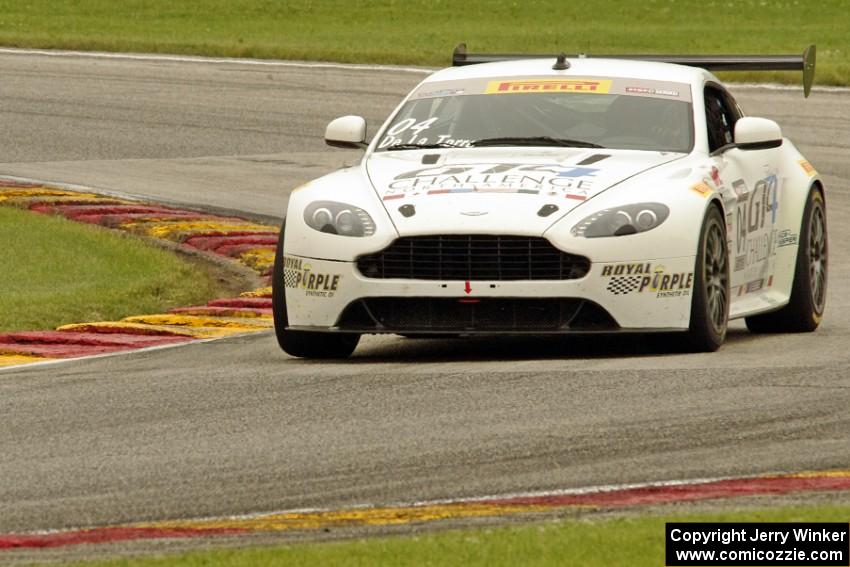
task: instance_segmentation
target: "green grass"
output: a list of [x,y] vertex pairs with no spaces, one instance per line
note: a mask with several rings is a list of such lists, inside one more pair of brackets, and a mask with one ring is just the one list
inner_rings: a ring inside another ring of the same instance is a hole
[[664,566],[664,528],[667,521],[731,522],[738,521],[766,522],[817,521],[847,522],[850,517],[850,506],[811,506],[667,517],[655,515],[608,519],[568,520],[515,527],[458,530],[420,535],[325,543],[301,544],[282,547],[207,551],[181,555],[80,564],[89,567],[199,567],[203,566],[242,567],[285,565],[359,566],[366,565],[419,566],[449,565],[514,566],[518,565],[549,566],[574,565],[591,566]]
[[51,329],[61,324],[116,319],[130,315],[158,313],[167,308],[202,303],[214,297],[227,294],[227,284],[219,281],[195,262],[189,262],[170,252],[128,235],[55,217],[39,215],[9,207],[0,207],[0,243],[3,261],[0,273],[0,331]]
[[[466,40],[471,51],[630,53],[801,53],[805,46],[815,42],[819,47],[817,83],[843,85],[850,83],[850,11],[842,0],[808,2],[801,0],[649,0],[640,1],[600,0],[591,3],[563,0],[525,2],[518,0],[323,0],[26,0],[0,0],[0,43],[9,46],[197,54],[225,56],[435,65],[448,66],[453,45]],[[797,73],[735,75],[747,79],[801,81]]]

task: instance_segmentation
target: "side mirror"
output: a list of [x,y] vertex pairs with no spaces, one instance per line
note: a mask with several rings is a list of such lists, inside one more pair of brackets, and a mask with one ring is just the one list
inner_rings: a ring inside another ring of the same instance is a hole
[[366,128],[366,122],[363,117],[350,115],[337,118],[329,123],[325,132],[325,143],[333,147],[350,148],[363,148],[367,146],[365,142]]
[[742,150],[760,150],[780,147],[783,142],[781,130],[777,123],[769,119],[753,117],[743,117],[736,122],[734,132],[734,146]]

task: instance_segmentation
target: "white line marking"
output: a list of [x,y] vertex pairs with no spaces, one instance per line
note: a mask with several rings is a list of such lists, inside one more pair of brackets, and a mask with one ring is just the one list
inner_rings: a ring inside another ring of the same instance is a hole
[[[412,506],[420,506],[482,502],[494,500],[508,500],[522,498],[540,498],[571,495],[580,495],[621,491],[655,487],[659,488],[688,485],[698,485],[747,477],[716,477],[685,480],[658,481],[643,483],[604,485],[567,489],[560,489],[545,491],[538,491],[520,492],[473,497],[416,502]],[[757,475],[752,478],[758,478],[766,475]]]
[[[772,83],[746,83],[726,82],[726,85],[732,90],[755,90],[759,89],[781,91],[798,91],[802,93],[802,85],[792,85]],[[850,87],[828,86],[813,86],[812,92],[833,93],[850,93]]]
[[591,494],[622,491],[645,488],[659,488],[679,486],[697,485],[736,479],[759,478],[776,475],[760,474],[751,476],[702,478],[686,480],[653,481],[644,483],[636,483],[604,485],[563,489],[537,491],[517,492],[479,496],[426,500],[410,502],[399,502],[383,505],[362,503],[338,507],[300,508],[269,512],[261,512],[218,517],[202,518],[188,521],[207,521],[255,519],[282,514],[334,512],[339,511],[384,508],[419,508],[431,506],[476,503],[524,498],[542,498],[558,496]]
[[229,209],[225,207],[213,207],[207,208],[193,203],[171,199],[163,197],[140,194],[133,194],[104,188],[96,186],[82,185],[38,178],[14,176],[0,172],[0,179],[78,192],[93,193],[107,197],[141,203],[155,203],[172,207],[184,209],[201,213],[222,216],[246,216],[249,220],[261,224],[268,223],[279,224],[280,220],[268,215],[237,210]]
[[[50,366],[82,360],[87,360],[150,352],[185,346],[193,344],[204,343],[226,339],[234,337],[240,337],[270,333],[272,329],[265,329],[260,331],[250,331],[217,337],[213,337],[202,339],[197,339],[189,337],[189,340],[162,345],[157,345],[140,348],[123,350],[114,352],[97,354],[70,358],[50,358],[47,360],[32,362],[25,362],[14,365],[9,365],[0,367],[0,374],[8,371],[21,370],[26,370],[39,367]],[[71,333],[76,331],[66,331]]]
[[[124,527],[139,524],[153,525],[168,522],[210,522],[252,520],[284,514],[338,512],[351,510],[395,508],[419,508],[438,505],[476,503],[497,500],[507,500],[517,498],[542,498],[567,495],[579,495],[623,491],[636,489],[699,485],[731,480],[741,480],[787,476],[795,473],[783,472],[785,473],[764,473],[751,475],[657,481],[592,486],[566,489],[507,493],[482,496],[427,500],[386,504],[357,504],[335,507],[298,508],[267,512],[261,512],[231,515],[202,517],[156,521],[135,522],[120,525]],[[16,534],[37,535],[78,531],[84,529],[94,529],[107,526],[87,526],[55,530],[43,530],[23,532]]]
[[[284,60],[172,55],[168,54],[126,53],[109,52],[11,48],[0,48],[0,54],[21,55],[35,55],[53,57],[106,59],[140,61],[191,63],[303,68],[398,72],[422,74],[431,74],[441,68],[377,64],[357,64],[326,62],[294,61]],[[796,91],[802,88],[798,85],[789,85],[774,83],[738,83],[731,81],[726,83],[733,89],[762,89],[782,91]],[[813,86],[812,92],[850,93],[850,87],[824,86]]]
[[284,60],[236,58],[134,53],[90,52],[63,50],[0,48],[0,53],[15,55],[34,55],[56,57],[67,57],[124,60],[166,62],[262,66],[273,67],[309,68],[372,71],[385,71],[424,74],[430,74],[437,70],[433,68],[392,65],[335,63],[331,62],[289,61]]
[[[115,191],[89,186],[35,178],[14,176],[0,173],[0,178],[10,181],[54,188],[71,191],[86,193],[92,193],[124,200],[141,202],[147,200],[152,200],[152,198]],[[185,204],[180,204],[180,206],[190,206]]]

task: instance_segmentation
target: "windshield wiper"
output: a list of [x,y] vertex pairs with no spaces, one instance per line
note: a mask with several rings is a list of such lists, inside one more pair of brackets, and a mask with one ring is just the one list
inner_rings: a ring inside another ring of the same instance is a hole
[[485,146],[554,146],[572,147],[593,148],[604,148],[604,146],[591,142],[580,140],[561,138],[557,138],[546,136],[537,136],[535,137],[507,137],[487,138],[474,141],[469,145],[476,147]]
[[426,144],[402,144],[390,146],[386,148],[386,151],[413,150],[420,149],[452,148],[456,148],[461,146],[443,142],[438,143]]

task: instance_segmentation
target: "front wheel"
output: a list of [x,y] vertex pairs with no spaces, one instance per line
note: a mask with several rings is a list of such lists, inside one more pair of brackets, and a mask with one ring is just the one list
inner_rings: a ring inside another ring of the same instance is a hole
[[795,273],[789,303],[780,309],[766,314],[746,318],[747,327],[752,332],[762,333],[779,332],[812,332],[819,326],[825,307],[826,298],[828,249],[825,206],[822,193],[817,189],[811,189],[805,209],[801,229],[795,266]]
[[694,352],[712,352],[717,350],[725,340],[728,325],[729,303],[729,266],[725,222],[718,207],[711,205],[702,223],[695,267],[695,275],[689,328],[685,341],[685,349]]
[[287,330],[288,321],[284,267],[284,254],[283,250],[285,227],[285,220],[281,228],[272,275],[272,298],[274,323],[277,340],[281,349],[288,354],[295,357],[324,359],[345,358],[351,355],[359,342],[360,335],[356,334],[328,333]]

